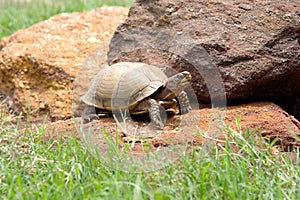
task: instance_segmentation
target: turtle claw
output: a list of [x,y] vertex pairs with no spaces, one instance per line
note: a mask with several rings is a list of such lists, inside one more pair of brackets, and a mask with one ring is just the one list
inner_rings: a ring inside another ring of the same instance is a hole
[[94,114],[91,114],[87,116],[82,116],[83,121],[84,125],[86,123],[92,122],[94,120],[98,120],[99,119],[98,115]]
[[158,130],[162,130],[164,127],[164,125],[161,121],[157,120],[158,121],[154,121],[150,123],[150,127],[151,126]]
[[83,123],[85,124],[86,123],[93,122],[91,121],[96,120],[100,118],[98,116],[95,112],[95,108],[91,106],[87,106],[84,110],[82,114]]
[[180,114],[181,112],[181,114],[185,114],[189,113],[192,109],[190,105],[182,107],[181,108]]

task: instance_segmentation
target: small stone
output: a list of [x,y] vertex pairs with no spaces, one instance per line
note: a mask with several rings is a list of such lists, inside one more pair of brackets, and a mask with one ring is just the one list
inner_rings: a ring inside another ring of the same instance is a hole
[[88,39],[88,42],[93,43],[101,43],[101,41],[100,40],[93,37],[92,37]]
[[239,7],[240,8],[244,10],[249,11],[253,9],[253,7],[249,4],[240,4]]
[[23,82],[20,82],[19,85],[20,88],[24,88],[25,86]]

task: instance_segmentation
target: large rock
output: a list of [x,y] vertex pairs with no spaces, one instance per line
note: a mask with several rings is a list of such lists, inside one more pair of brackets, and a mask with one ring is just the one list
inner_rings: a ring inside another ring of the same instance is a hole
[[[258,103],[244,104],[237,106],[229,106],[226,111],[226,117],[225,114],[220,122],[220,129],[213,129],[210,124],[216,124],[213,122],[218,120],[214,114],[214,110],[210,108],[204,108],[200,110],[195,109],[190,113],[183,116],[177,115],[173,117],[169,118],[164,129],[163,133],[158,134],[152,130],[149,130],[148,134],[153,134],[153,138],[148,139],[154,147],[181,145],[183,142],[190,145],[194,144],[198,145],[201,144],[214,146],[217,141],[213,139],[219,139],[225,141],[224,137],[229,135],[227,130],[224,124],[241,134],[244,134],[245,138],[250,137],[250,138],[261,135],[270,141],[276,140],[275,145],[280,147],[281,151],[290,151],[294,149],[300,148],[300,123],[294,117],[289,115],[278,106],[272,103],[266,102],[260,102]],[[83,133],[87,136],[98,138],[89,142],[97,144],[100,149],[105,148],[107,142],[103,136],[103,130],[114,137],[119,133],[121,143],[128,142],[128,135],[124,135],[121,130],[116,131],[117,124],[112,117],[104,117],[99,120],[95,120],[90,123],[84,124],[82,129],[77,128],[81,125],[81,119],[79,118],[45,124],[46,133],[44,134],[46,142],[49,138],[60,138],[66,135],[72,135],[81,138]],[[129,133],[133,134],[138,138],[141,134],[134,125],[134,129],[128,129]],[[199,131],[204,132],[208,137],[205,139],[199,135]],[[144,145],[142,143],[138,143],[132,146]],[[241,120],[237,124],[237,118]],[[127,121],[127,125],[131,123]],[[134,149],[134,152],[139,150]]]
[[185,70],[191,71],[194,77],[192,85],[199,101],[207,102],[217,102],[226,103],[225,96],[229,103],[238,103],[259,100],[266,100],[277,103],[290,113],[300,118],[300,20],[300,5],[298,0],[282,1],[283,0],[265,1],[257,0],[253,1],[243,0],[236,1],[224,0],[205,1],[191,0],[186,1],[178,0],[162,0],[158,1],[142,0],[137,0],[130,10],[128,19],[119,26],[111,41],[108,57],[109,63],[124,61],[138,61],[163,66],[168,73],[170,68],[180,71]]
[[[105,56],[101,56],[101,51],[105,55],[108,48],[108,43],[118,24],[125,20],[128,12],[128,8],[104,7],[92,11],[79,13],[61,14],[53,17],[48,20],[38,23],[27,29],[19,31],[9,37],[3,39],[0,43],[0,90],[14,100],[14,106],[17,111],[26,112],[29,105],[32,111],[38,109],[37,115],[43,117],[43,114],[48,113],[51,120],[66,118],[70,117],[72,113],[72,105],[74,84],[78,72],[80,71],[80,78],[76,93],[74,94],[75,110],[77,110],[78,97],[86,92],[90,80],[97,72],[102,63],[106,63]],[[93,54],[93,59],[88,59],[85,65],[93,65],[93,68],[85,71],[88,66],[83,65],[84,61]],[[101,43],[101,48],[96,49]],[[100,65],[95,65],[96,61]],[[99,55],[98,59],[95,54]]]

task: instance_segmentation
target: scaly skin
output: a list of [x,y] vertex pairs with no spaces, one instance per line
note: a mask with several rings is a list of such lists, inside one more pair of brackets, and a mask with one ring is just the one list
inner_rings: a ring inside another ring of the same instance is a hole
[[180,112],[181,114],[185,114],[189,113],[192,109],[190,105],[189,100],[187,96],[186,92],[182,91],[177,97],[177,98],[179,102]]
[[152,124],[157,128],[163,129],[164,125],[161,119],[160,111],[158,102],[156,100],[152,99],[148,99],[147,101],[149,104],[149,114],[151,121]]

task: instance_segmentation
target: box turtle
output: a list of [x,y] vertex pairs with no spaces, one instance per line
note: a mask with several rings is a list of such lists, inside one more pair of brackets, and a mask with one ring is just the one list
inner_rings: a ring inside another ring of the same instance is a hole
[[93,79],[89,89],[85,95],[81,97],[83,102],[88,105],[82,113],[82,117],[85,123],[99,117],[95,114],[95,108],[101,112],[105,113],[117,111],[121,110],[128,111],[132,114],[140,114],[149,113],[150,118],[155,127],[162,129],[163,125],[161,118],[160,108],[163,107],[165,109],[171,108],[178,103],[180,113],[185,114],[189,112],[191,108],[187,95],[184,91],[185,87],[188,85],[192,78],[190,73],[186,71],[178,73],[173,76],[168,78],[163,71],[157,67],[143,63],[129,62],[121,62],[107,67],[100,71]]

